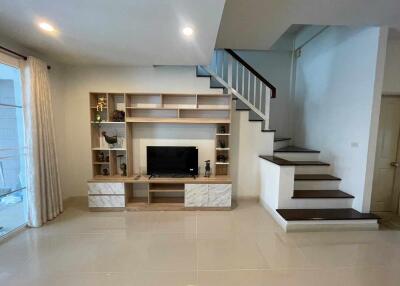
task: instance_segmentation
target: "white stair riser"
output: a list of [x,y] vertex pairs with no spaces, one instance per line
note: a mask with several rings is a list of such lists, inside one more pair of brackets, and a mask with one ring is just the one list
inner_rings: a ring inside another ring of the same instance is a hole
[[319,181],[315,180],[315,181],[310,180],[308,181],[295,181],[294,184],[294,189],[297,190],[340,190],[340,181]]
[[296,166],[295,169],[295,174],[330,174],[332,170],[331,167],[332,166]]
[[310,153],[292,152],[275,152],[274,155],[275,156],[282,158],[286,160],[293,161],[318,161],[319,159],[319,153]]
[[283,140],[285,141],[280,141],[274,142],[274,150],[289,146],[290,144],[290,140]]
[[378,220],[332,220],[328,221],[324,220],[322,221],[314,220],[312,221],[289,221],[285,226],[286,232],[307,231],[327,231],[350,230],[379,230]]
[[340,208],[351,208],[353,199],[330,199],[326,198],[322,199],[323,198],[319,199],[292,199],[289,206],[286,207],[288,208],[299,209],[319,209]]

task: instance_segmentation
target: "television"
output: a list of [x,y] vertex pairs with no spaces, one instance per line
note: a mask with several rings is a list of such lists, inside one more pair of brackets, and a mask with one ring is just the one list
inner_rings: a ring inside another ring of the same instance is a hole
[[169,176],[173,177],[180,176],[194,176],[198,175],[198,151],[197,147],[166,146],[147,146],[147,174],[151,176]]

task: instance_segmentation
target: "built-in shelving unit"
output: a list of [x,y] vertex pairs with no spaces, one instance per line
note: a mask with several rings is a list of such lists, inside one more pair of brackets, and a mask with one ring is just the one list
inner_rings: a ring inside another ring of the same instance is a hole
[[[205,181],[214,184],[231,184],[229,174],[231,106],[231,94],[150,93],[113,93],[95,92],[90,94],[90,101],[89,106],[90,118],[92,161],[93,179],[89,182],[123,183],[125,192],[125,207],[132,210],[147,209],[185,209],[184,202],[185,184],[197,184]],[[141,174],[137,175],[133,174],[134,165],[138,163],[133,156],[133,125],[142,123],[198,124],[211,124],[215,126],[215,156],[213,174],[211,178],[186,179],[174,178],[154,179],[150,180]],[[116,136],[118,141],[114,144],[108,144],[104,135],[112,137]],[[122,110],[126,114],[122,121],[114,115]],[[126,176],[122,176],[121,164],[126,163],[127,172]],[[137,188],[138,184],[143,184],[145,188]],[[103,104],[101,108],[97,107],[99,102]]]
[[231,110],[230,105],[231,96],[223,94],[155,94],[131,93],[126,95],[127,101],[126,109],[127,117],[125,121],[135,123],[160,123],[207,124],[230,123],[230,114]]

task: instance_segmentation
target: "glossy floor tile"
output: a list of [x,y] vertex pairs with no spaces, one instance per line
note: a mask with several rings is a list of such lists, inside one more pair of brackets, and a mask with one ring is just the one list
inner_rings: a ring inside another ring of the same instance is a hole
[[65,212],[53,221],[41,228],[24,230],[9,240],[0,243],[0,285],[114,285],[182,285],[186,286],[193,285],[344,285],[398,285],[400,278],[400,232],[392,230],[370,231],[284,233],[257,202],[239,201],[237,208],[228,212],[89,212],[81,201],[67,206]]

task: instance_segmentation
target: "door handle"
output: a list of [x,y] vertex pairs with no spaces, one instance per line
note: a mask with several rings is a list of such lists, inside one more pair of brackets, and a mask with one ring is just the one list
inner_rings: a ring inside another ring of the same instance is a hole
[[400,164],[399,162],[391,162],[391,164],[390,165],[397,168],[398,166],[399,168]]

